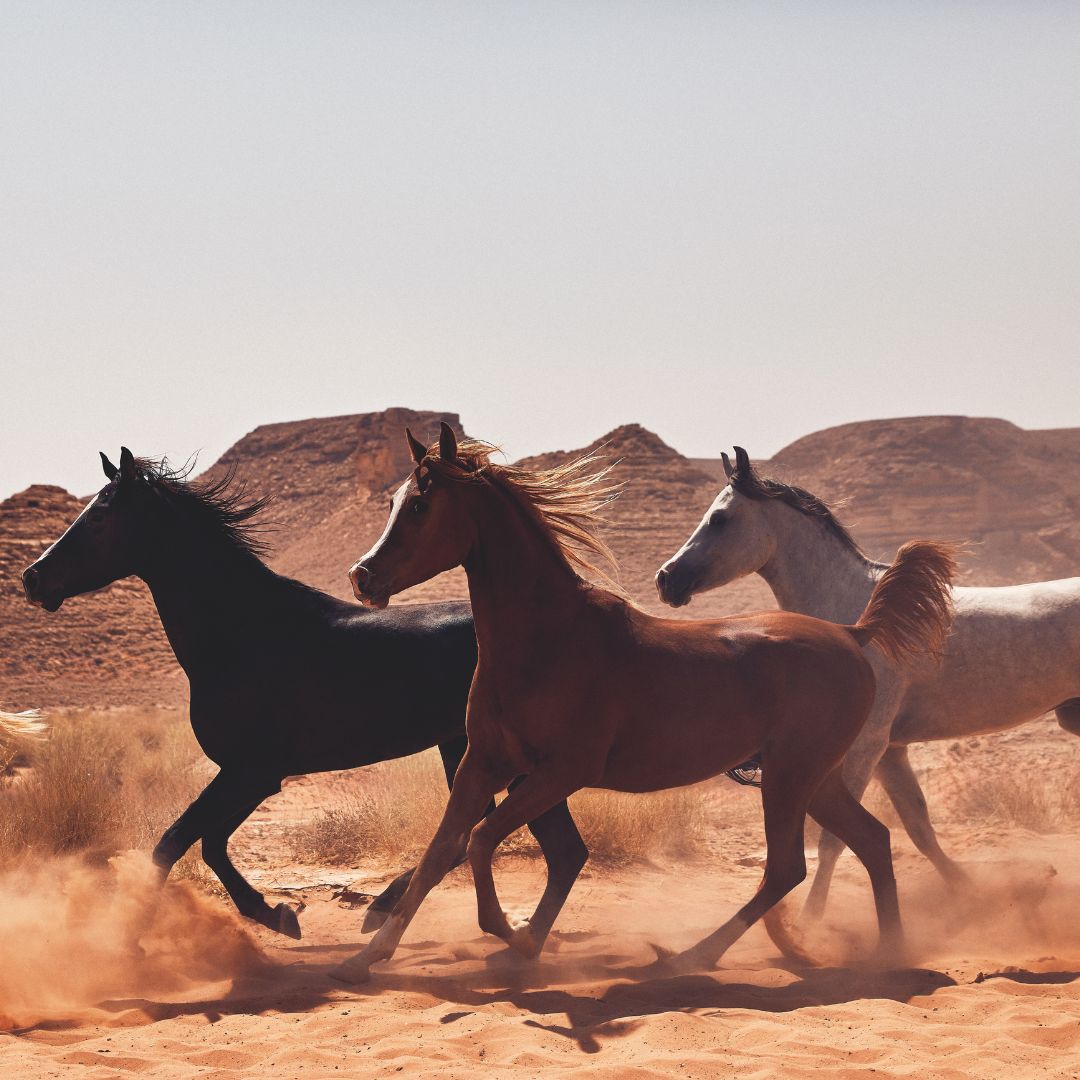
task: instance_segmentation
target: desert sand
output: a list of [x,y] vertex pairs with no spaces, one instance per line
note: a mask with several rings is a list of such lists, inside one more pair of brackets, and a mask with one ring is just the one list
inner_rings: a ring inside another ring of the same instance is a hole
[[[782,960],[762,929],[754,927],[714,972],[673,977],[656,968],[650,942],[684,946],[711,929],[755,888],[764,855],[756,793],[718,783],[714,791],[722,822],[713,857],[689,863],[591,867],[582,877],[540,962],[525,962],[476,928],[468,872],[459,870],[428,899],[397,956],[362,987],[341,986],[327,972],[360,946],[364,897],[390,875],[375,868],[320,868],[291,866],[273,849],[276,825],[360,781],[352,774],[296,781],[265,805],[238,837],[237,856],[258,884],[304,907],[304,941],[291,942],[241,922],[223,902],[180,882],[154,905],[144,856],[128,855],[95,870],[64,862],[0,880],[5,913],[0,949],[11,960],[0,979],[0,1056],[6,1076],[181,1077],[475,1076],[530,1077],[558,1071],[598,1077],[799,1077],[804,1075],[953,1077],[1080,1076],[1080,857],[1069,829],[1035,832],[989,820],[962,820],[947,799],[953,784],[976,771],[1015,767],[1035,779],[1068,738],[1046,719],[1026,730],[984,738],[968,749],[926,748],[944,844],[964,861],[974,882],[966,895],[949,895],[900,830],[893,833],[911,955],[884,966],[872,962],[873,919],[862,869],[845,855],[824,923],[797,929],[822,966],[802,969]],[[497,875],[507,907],[524,910],[541,887],[540,863],[517,857],[501,860]]]

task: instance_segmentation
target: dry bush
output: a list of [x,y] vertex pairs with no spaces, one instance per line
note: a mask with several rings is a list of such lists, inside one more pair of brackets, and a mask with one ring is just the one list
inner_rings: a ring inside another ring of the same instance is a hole
[[952,815],[968,822],[994,822],[1045,833],[1080,823],[1080,771],[1055,770],[1049,773],[1006,773],[988,774],[974,770],[965,770],[955,776],[949,800]]
[[[433,836],[445,810],[447,791],[441,763],[435,750],[423,754],[371,767],[359,775],[360,793],[321,811],[313,820],[295,828],[289,837],[295,858],[304,863],[353,866],[376,857],[398,861],[418,858]],[[600,860],[653,859],[660,857],[688,857],[708,851],[710,833],[707,795],[700,786],[644,795],[631,795],[602,791],[581,791],[570,798],[572,812],[592,855]],[[524,828],[509,838],[499,849],[500,854],[538,854],[538,847]]]
[[29,852],[110,854],[120,849],[150,847],[204,785],[211,770],[193,737],[185,714],[163,709],[120,709],[104,711],[83,710],[50,714],[50,737],[28,750],[28,767],[0,785],[0,864]]
[[599,790],[582,790],[569,799],[571,811],[592,856],[602,860],[650,860],[670,858],[688,859],[708,853],[717,827],[711,816],[706,785],[643,794],[631,794]]
[[351,866],[373,858],[410,858],[420,854],[434,834],[444,811],[448,794],[444,772],[437,751],[431,750],[421,754],[375,765],[364,770],[359,777],[360,792],[322,810],[313,820],[291,830],[289,838],[295,859],[310,864]]

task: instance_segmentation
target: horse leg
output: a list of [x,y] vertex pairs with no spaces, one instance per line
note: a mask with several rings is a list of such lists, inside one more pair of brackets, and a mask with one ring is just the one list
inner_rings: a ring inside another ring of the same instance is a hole
[[[416,868],[414,867],[403,872],[388,885],[372,902],[367,909],[361,931],[366,934],[381,927],[406,890]],[[448,786],[452,790],[455,775],[467,747],[467,738],[464,735],[438,746]],[[485,813],[490,814],[495,808],[495,801],[491,800]]]
[[496,792],[505,786],[511,778],[495,769],[471,748],[467,752],[457,773],[444,816],[436,833],[420,861],[401,900],[375,936],[363,950],[338,966],[331,975],[344,982],[356,983],[368,980],[370,964],[391,958],[402,936],[425,897],[463,857],[471,830],[483,816],[484,810]]
[[[517,951],[531,958],[537,956],[551,928],[588,856],[588,852],[566,807],[565,796],[582,785],[567,780],[566,771],[545,768],[516,781],[506,799],[480,824],[473,830],[468,843],[467,854],[472,868],[480,928],[507,941]],[[548,867],[548,880],[540,902],[528,923],[512,928],[499,902],[492,874],[492,858],[497,845],[526,823],[540,844]]]
[[[881,757],[887,748],[891,719],[890,724],[871,732],[869,723],[848,753],[843,763],[843,774],[846,787],[856,799],[861,799]],[[830,831],[822,831],[818,847],[818,864],[803,912],[805,916],[813,920],[823,917],[830,886],[837,862],[846,844]]]
[[203,835],[202,852],[204,861],[217,876],[235,904],[240,914],[276,932],[298,940],[302,935],[296,912],[289,904],[282,902],[271,908],[262,894],[253,887],[234,866],[228,854],[228,840],[259,805],[260,800],[252,803],[219,825],[210,827]]
[[576,880],[589,857],[589,853],[564,799],[543,814],[528,823],[528,828],[538,843],[544,856],[547,868],[547,882],[540,901],[527,925],[516,929],[512,945],[529,956],[536,956],[542,947]]
[[828,829],[850,848],[867,870],[872,885],[880,936],[879,950],[894,954],[903,949],[903,934],[891,854],[890,835],[887,827],[866,811],[846,787],[841,767],[828,774],[815,793],[809,805],[809,813],[822,827]]
[[154,849],[152,857],[164,881],[175,864],[194,843],[215,827],[220,827],[247,807],[253,808],[266,798],[280,791],[280,778],[241,773],[222,769],[176,821],[165,832]]
[[766,748],[762,765],[762,798],[767,852],[765,873],[754,897],[716,931],[685,952],[674,956],[655,946],[659,957],[683,972],[712,968],[729,948],[756,922],[805,879],[804,824],[810,797],[821,775],[812,770],[813,763],[802,757],[796,762],[792,757],[778,762]]
[[941,849],[929,816],[926,800],[910,763],[906,746],[893,746],[887,750],[878,765],[876,775],[890,798],[906,831],[920,852],[927,857],[950,886],[955,888],[969,884],[970,879],[960,866]]

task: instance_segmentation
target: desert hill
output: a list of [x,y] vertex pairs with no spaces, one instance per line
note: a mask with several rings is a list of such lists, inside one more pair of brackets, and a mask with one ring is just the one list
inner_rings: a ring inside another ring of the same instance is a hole
[[1080,574],[1080,428],[1030,432],[1004,420],[947,416],[932,416],[865,422],[840,426],[809,435],[785,447],[763,469],[808,488],[831,502],[844,502],[842,516],[871,555],[890,559],[898,545],[915,534],[973,541],[972,554],[964,563],[963,580],[976,584],[1001,584]]
[[[844,507],[839,514],[871,554],[888,559],[903,540],[918,534],[974,540],[976,554],[965,562],[963,580],[990,584],[1080,574],[1080,428],[1029,432],[1005,421],[956,417],[922,417],[851,424],[812,434],[791,444],[757,468],[801,485]],[[59,488],[39,484],[0,503],[0,705],[182,702],[187,694],[145,587],[132,580],[68,602],[53,616],[27,605],[18,574],[77,516],[83,502]],[[443,418],[463,433],[457,414],[391,409],[385,412],[265,425],[238,440],[204,475],[217,478],[233,467],[251,495],[273,494],[270,564],[279,571],[341,596],[349,595],[345,571],[377,538],[385,523],[389,494],[411,466],[402,431],[406,424],[427,439]],[[548,452],[521,463],[544,468],[590,452],[615,463],[614,477],[627,483],[623,494],[609,509],[604,534],[619,560],[621,585],[646,609],[676,617],[704,617],[773,605],[770,592],[756,576],[707,595],[677,614],[659,605],[651,582],[656,568],[679,548],[724,482],[720,459],[688,459],[640,425],[626,424],[580,449]],[[464,575],[458,570],[403,594],[399,602],[466,596]]]

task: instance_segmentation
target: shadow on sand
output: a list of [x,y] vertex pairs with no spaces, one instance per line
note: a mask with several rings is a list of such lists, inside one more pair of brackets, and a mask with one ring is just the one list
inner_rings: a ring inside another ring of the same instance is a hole
[[[947,974],[928,969],[875,970],[848,968],[780,969],[774,961],[753,969],[719,970],[713,974],[665,975],[651,967],[629,966],[633,957],[610,953],[583,958],[555,955],[551,961],[529,962],[507,949],[486,953],[488,939],[479,938],[462,945],[453,955],[435,942],[414,942],[400,950],[397,970],[375,971],[369,983],[349,988],[329,977],[332,969],[361,945],[292,946],[269,968],[236,978],[228,992],[218,997],[180,1002],[155,1001],[145,998],[113,999],[97,1003],[99,1019],[126,1025],[200,1015],[212,1023],[233,1014],[306,1013],[321,1006],[396,992],[416,993],[459,1007],[440,1018],[448,1025],[492,1004],[509,1003],[523,1014],[522,1023],[572,1039],[584,1053],[597,1053],[604,1040],[630,1033],[644,1017],[670,1012],[691,1010],[707,1015],[734,1009],[781,1013],[803,1008],[877,998],[904,1002],[956,984]],[[14,1033],[60,1033],[86,1024],[84,1018],[47,1020]],[[994,976],[1025,981],[1069,981],[1076,973],[1001,972]],[[441,974],[431,968],[467,964],[467,968]]]

